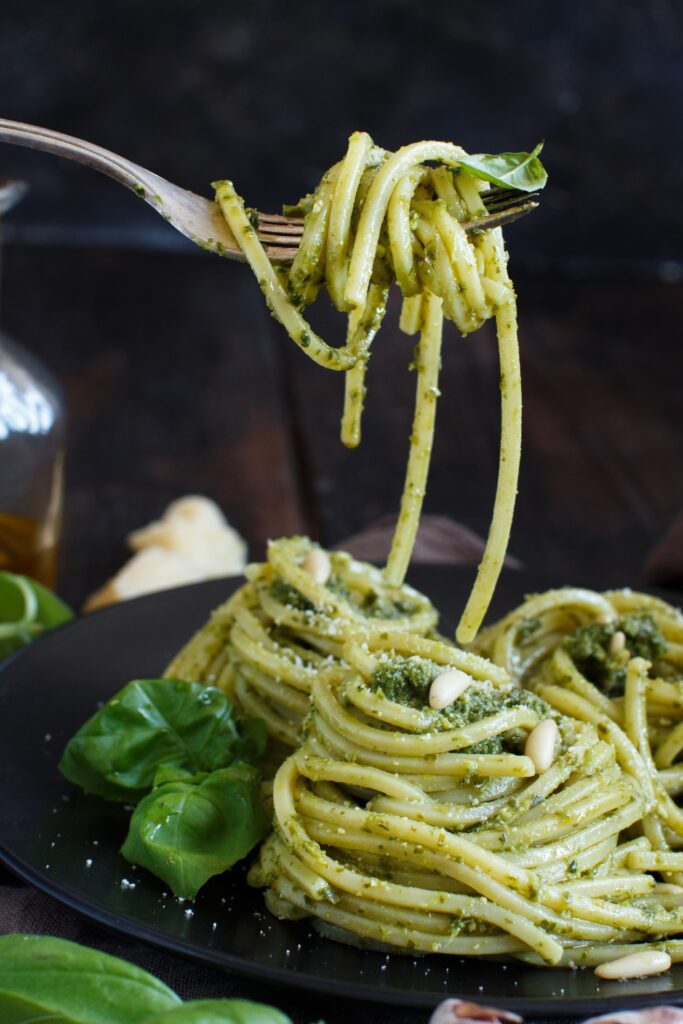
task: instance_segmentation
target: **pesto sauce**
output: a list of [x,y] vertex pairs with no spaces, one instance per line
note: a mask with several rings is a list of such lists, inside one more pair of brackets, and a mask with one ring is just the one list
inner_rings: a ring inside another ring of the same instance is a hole
[[415,610],[415,604],[408,600],[392,599],[386,595],[374,590],[369,590],[360,595],[352,591],[342,580],[339,576],[332,574],[326,585],[331,592],[346,601],[365,616],[371,619],[398,619],[413,614]]
[[622,631],[626,639],[626,647],[631,657],[641,657],[653,663],[666,652],[666,641],[651,615],[641,612],[628,614],[613,622],[579,627],[563,640],[563,645],[578,669],[590,682],[597,686],[609,697],[620,696],[624,691],[626,676],[623,652],[613,652],[609,646],[615,632]]
[[541,628],[541,620],[537,618],[522,618],[517,628],[517,639],[520,644],[524,644]]
[[513,741],[510,743],[511,733],[507,733],[485,739],[477,743],[461,749],[457,752],[462,754],[483,755],[498,755],[510,751],[511,747],[516,749],[519,744]]
[[[356,594],[346,586],[339,576],[333,574],[326,585],[327,589],[350,604],[368,618],[375,619],[398,619],[414,613],[415,606],[410,600],[394,600],[376,591],[369,591],[360,596]],[[270,583],[269,591],[275,600],[295,610],[303,612],[313,612],[317,609],[314,604],[290,584],[278,577]]]
[[280,578],[276,578],[270,585],[269,590],[273,598],[282,604],[299,611],[306,612],[310,612],[315,610],[315,605],[295,588]]
[[387,699],[409,707],[422,708],[428,704],[429,689],[433,679],[443,671],[443,666],[439,666],[429,660],[417,657],[403,657],[397,656],[382,663],[372,676],[370,682],[370,687],[382,693]]
[[[451,705],[439,713],[446,728],[460,728],[474,723],[508,709],[524,706],[534,711],[541,721],[552,714],[548,704],[536,695],[524,689],[514,688],[507,690],[498,689],[490,684],[472,685]],[[445,670],[444,666],[416,656],[406,658],[396,656],[380,664],[370,680],[370,687],[382,693],[385,698],[420,710],[428,706],[430,685],[435,677]],[[463,749],[458,753],[493,754],[516,751],[523,746],[526,735],[522,730],[509,730],[504,733]]]

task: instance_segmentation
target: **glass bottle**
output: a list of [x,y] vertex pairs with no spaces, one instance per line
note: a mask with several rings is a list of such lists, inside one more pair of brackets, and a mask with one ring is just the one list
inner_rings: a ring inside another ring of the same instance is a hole
[[[59,387],[47,369],[31,354],[0,331],[0,570],[24,573],[53,588],[55,580],[62,511],[65,446],[65,421],[64,406]],[[23,195],[24,185],[0,178],[0,217]]]

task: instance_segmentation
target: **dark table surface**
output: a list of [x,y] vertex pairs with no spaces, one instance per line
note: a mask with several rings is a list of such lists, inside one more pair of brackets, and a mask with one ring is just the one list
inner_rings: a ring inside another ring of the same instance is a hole
[[[5,253],[2,326],[44,360],[64,385],[70,417],[67,489],[59,589],[76,606],[126,560],[125,533],[159,515],[170,500],[189,492],[212,496],[249,541],[251,557],[261,557],[266,539],[303,530],[330,545],[397,507],[410,428],[414,376],[406,371],[414,341],[399,334],[395,303],[371,361],[363,447],[351,453],[337,439],[343,380],[306,360],[267,313],[248,269],[212,257],[190,254],[13,245]],[[518,280],[525,401],[525,441],[521,485],[511,549],[527,568],[561,582],[642,583],[645,559],[683,505],[683,434],[681,427],[683,285],[526,277]],[[495,484],[499,422],[495,337],[489,328],[465,341],[450,327],[445,347],[436,443],[426,510],[454,517],[481,534],[487,531]],[[315,326],[339,340],[342,325],[333,310],[321,309]]]

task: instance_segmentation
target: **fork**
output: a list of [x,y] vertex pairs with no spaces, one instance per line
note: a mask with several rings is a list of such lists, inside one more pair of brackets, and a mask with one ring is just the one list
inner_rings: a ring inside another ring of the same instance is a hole
[[[43,151],[79,162],[112,178],[133,191],[177,230],[202,248],[223,256],[243,261],[244,257],[217,204],[213,201],[181,188],[147,169],[95,144],[41,127],[0,118],[0,141]],[[487,214],[462,224],[468,233],[476,233],[511,222],[534,209],[538,204],[538,193],[521,194],[515,190],[496,187],[481,194]],[[304,219],[256,211],[258,236],[269,259],[274,263],[290,263],[295,256],[303,231]]]

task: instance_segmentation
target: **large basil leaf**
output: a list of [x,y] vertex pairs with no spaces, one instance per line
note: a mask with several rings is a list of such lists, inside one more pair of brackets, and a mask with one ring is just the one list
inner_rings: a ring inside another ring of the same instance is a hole
[[26,1024],[37,1021],[48,1021],[52,1024],[138,1024],[180,1004],[179,998],[159,980],[128,962],[61,939],[43,936],[13,934],[0,937],[0,1021],[4,1024]]
[[267,742],[267,733],[265,724],[262,719],[254,717],[241,717],[237,719],[238,731],[238,738],[231,751],[231,762],[243,761],[249,763],[258,763],[265,753]]
[[202,684],[170,679],[132,681],[86,722],[68,744],[60,762],[60,769],[65,776],[88,792],[108,799],[134,803],[152,787],[157,770],[162,766],[186,773],[208,772],[225,767],[238,759],[258,760],[265,748],[265,729],[261,721],[236,719],[230,700],[219,690]]
[[145,867],[168,884],[176,896],[191,899],[209,878],[226,870],[248,853],[268,832],[271,823],[261,803],[258,772],[250,765],[239,763],[209,774],[162,783],[140,801],[132,816],[128,834],[121,852],[131,862]]
[[25,576],[2,571],[0,575],[0,660],[26,644],[45,631],[70,621],[73,617],[72,610],[55,595],[36,581]]
[[505,153],[494,155],[480,154],[468,155],[458,161],[460,165],[470,171],[477,177],[503,187],[528,192],[535,191],[544,187],[547,181],[547,173],[538,157],[543,147],[543,143],[539,143],[531,152]]
[[268,1005],[239,999],[189,1001],[152,1019],[144,1024],[291,1024],[291,1019],[284,1013]]

